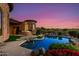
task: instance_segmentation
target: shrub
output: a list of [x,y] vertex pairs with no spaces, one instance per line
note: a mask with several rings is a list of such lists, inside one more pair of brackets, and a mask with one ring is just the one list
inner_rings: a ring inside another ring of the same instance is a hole
[[72,50],[79,51],[79,47],[78,49],[76,46],[63,44],[51,44],[49,47],[50,51],[52,49],[68,49]]
[[76,31],[70,31],[68,32],[70,36],[77,37],[77,33],[79,32]]
[[58,36],[62,35],[62,32],[58,32],[58,34],[57,32]]
[[38,35],[36,38],[40,39],[44,37],[42,35]]
[[67,49],[51,49],[53,50],[48,50],[47,54],[45,55],[52,56],[79,56],[79,52],[73,50]]
[[8,41],[17,41],[15,40],[21,37],[22,36],[10,35]]
[[77,34],[77,38],[79,38],[79,31]]

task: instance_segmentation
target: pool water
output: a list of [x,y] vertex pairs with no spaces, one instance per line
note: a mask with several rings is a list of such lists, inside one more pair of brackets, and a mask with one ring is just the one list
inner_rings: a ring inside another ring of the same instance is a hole
[[58,37],[56,38],[52,38],[44,37],[43,40],[34,40],[33,42],[29,43],[23,43],[25,44],[21,46],[23,47],[34,50],[39,48],[43,48],[42,47],[46,49],[47,51],[49,47],[51,44],[68,44],[69,43],[69,39],[68,38],[64,38],[60,39]]

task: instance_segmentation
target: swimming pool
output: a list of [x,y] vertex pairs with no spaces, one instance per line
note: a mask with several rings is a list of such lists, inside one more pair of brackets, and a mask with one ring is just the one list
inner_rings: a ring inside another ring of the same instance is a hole
[[46,49],[47,51],[51,43],[52,45],[53,43],[56,44],[68,44],[69,43],[69,39],[68,38],[64,38],[64,37],[60,39],[58,37],[54,38],[53,37],[49,38],[48,37],[44,37],[43,40],[34,40],[34,42],[28,43],[25,42],[22,46],[23,47],[34,50],[42,47]]

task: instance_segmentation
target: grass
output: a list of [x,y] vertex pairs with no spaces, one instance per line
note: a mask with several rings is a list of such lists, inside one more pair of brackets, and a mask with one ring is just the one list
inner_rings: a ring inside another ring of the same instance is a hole
[[15,41],[21,37],[22,36],[10,35],[8,41]]

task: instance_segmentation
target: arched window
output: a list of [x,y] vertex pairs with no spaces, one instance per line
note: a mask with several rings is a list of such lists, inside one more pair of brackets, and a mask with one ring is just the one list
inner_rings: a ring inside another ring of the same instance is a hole
[[0,36],[2,35],[2,14],[1,13],[2,13],[0,8]]

